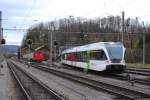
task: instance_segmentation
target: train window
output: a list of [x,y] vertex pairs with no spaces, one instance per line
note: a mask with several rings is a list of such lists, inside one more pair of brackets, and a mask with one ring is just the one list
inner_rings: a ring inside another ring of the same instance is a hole
[[76,54],[77,58],[77,61],[81,61],[81,52],[77,52]]
[[70,61],[75,61],[76,60],[76,56],[75,53],[69,53],[68,52],[67,57],[66,59]]
[[85,62],[86,62],[88,58],[87,57],[87,52],[85,51],[83,52],[82,53],[82,61]]
[[93,51],[95,50],[91,51],[90,52],[90,59],[92,60],[96,60],[96,57],[97,51]]
[[90,51],[90,53],[89,57],[91,58],[88,58],[88,56],[87,51],[78,52],[74,53],[69,53],[62,55],[62,59],[69,60],[70,61],[74,61],[85,62],[89,59],[94,60],[106,60],[107,59],[105,54],[104,51],[100,50],[94,50]]
[[93,50],[91,51],[90,52],[90,59],[93,60],[106,60],[107,58],[103,50]]
[[111,46],[107,46],[106,48],[108,52],[109,56],[111,60],[114,59],[120,59],[118,60],[122,59],[123,53],[123,47],[119,45],[113,45]]
[[107,58],[104,51],[101,51],[100,57],[101,55],[100,60],[107,60]]
[[76,55],[76,59],[77,57],[76,61],[82,62],[86,62],[87,60],[87,55],[86,51],[82,51],[84,52],[77,52]]

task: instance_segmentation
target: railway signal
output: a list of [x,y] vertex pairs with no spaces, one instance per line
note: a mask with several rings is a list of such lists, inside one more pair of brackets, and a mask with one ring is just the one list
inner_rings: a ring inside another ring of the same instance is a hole
[[54,40],[54,44],[55,46],[59,44],[58,43],[57,40]]
[[0,75],[3,75],[1,71],[3,67],[2,63],[0,66]]
[[6,42],[5,38],[4,40],[3,38],[1,41],[1,44],[5,44]]
[[[29,47],[29,55],[31,52],[31,45],[33,42],[33,40],[31,39],[29,39],[26,41]],[[30,67],[30,63],[31,59],[29,57],[28,62],[28,67]]]
[[28,45],[30,45],[34,42],[33,41],[32,39],[28,39],[27,42]]

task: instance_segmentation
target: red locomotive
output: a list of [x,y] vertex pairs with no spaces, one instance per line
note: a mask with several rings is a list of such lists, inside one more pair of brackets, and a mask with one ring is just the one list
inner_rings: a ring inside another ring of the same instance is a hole
[[49,57],[49,49],[47,47],[43,46],[36,48],[34,53],[33,54],[33,61],[35,61],[39,62],[47,60]]
[[24,59],[30,59],[30,61],[39,62],[43,61],[48,60],[49,56],[49,49],[47,47],[43,45],[44,46],[41,46],[31,51],[31,53],[28,53],[24,55],[23,56]]

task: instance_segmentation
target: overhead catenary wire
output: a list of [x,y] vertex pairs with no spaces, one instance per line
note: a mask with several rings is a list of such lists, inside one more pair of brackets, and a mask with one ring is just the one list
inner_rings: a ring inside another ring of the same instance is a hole
[[22,29],[10,28],[3,28],[3,30],[8,31],[19,31],[26,32],[27,29]]
[[[97,9],[101,8],[99,7],[104,7],[108,5],[106,4],[111,4],[109,3],[113,2],[113,0],[109,0],[109,1],[105,3],[104,2],[102,6],[98,5],[100,6],[96,7],[96,9],[94,9],[89,12],[83,15],[85,16],[90,15],[96,11],[97,11]],[[116,0],[114,0],[114,1],[115,1]]]
[[[21,26],[24,25],[26,21],[26,20],[30,14],[34,7],[37,1],[38,0],[33,0],[33,2],[31,6],[24,17],[22,24],[22,25],[19,26]],[[35,19],[34,18],[34,20],[35,20]]]
[[[117,0],[111,0],[105,3],[104,4],[103,6],[99,6],[95,9],[91,11],[90,12],[85,14],[84,16],[92,15],[94,13],[100,10],[102,10],[104,13],[103,13],[97,16],[104,17],[106,15],[111,15],[110,11],[111,12],[112,11],[117,11],[117,15],[116,13],[117,16],[118,12],[117,10],[119,10],[119,12],[120,13],[122,12],[120,10],[123,10],[123,6],[124,7],[133,3],[135,3],[136,0],[132,1],[129,1],[124,4],[124,3],[120,5],[116,6],[118,7],[114,9],[114,7],[109,6],[113,3],[111,2],[115,2]],[[110,10],[106,11],[103,11],[103,10],[107,10],[105,9],[111,9],[111,11]],[[111,7],[112,8],[110,8],[110,7]]]

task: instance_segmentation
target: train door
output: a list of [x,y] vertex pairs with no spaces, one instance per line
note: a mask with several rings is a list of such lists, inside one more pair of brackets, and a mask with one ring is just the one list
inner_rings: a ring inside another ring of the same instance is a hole
[[106,70],[105,69],[105,65],[106,67],[107,61],[106,63],[107,58],[104,51],[102,50],[91,50],[90,53],[90,61],[89,59],[90,68],[89,69],[100,71]]

